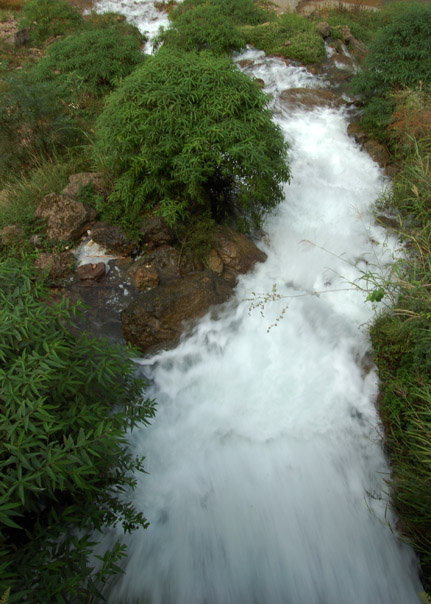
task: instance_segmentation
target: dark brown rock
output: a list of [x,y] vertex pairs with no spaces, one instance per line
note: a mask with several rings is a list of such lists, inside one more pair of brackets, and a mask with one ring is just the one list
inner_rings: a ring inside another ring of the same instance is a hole
[[331,36],[331,27],[328,22],[323,21],[318,23],[315,28],[315,31],[319,34],[324,38],[327,38]]
[[14,36],[14,45],[15,47],[19,47],[24,45],[29,41],[30,37],[29,32],[27,28],[23,28],[23,29],[17,31]]
[[347,131],[348,135],[352,137],[357,143],[363,145],[366,140],[367,135],[366,134],[357,123],[350,123],[348,126]]
[[136,245],[136,242],[130,239],[126,234],[121,227],[109,225],[104,223],[96,223],[92,228],[90,233],[91,237],[96,243],[105,248],[108,254],[114,255],[129,256],[132,252]]
[[141,267],[152,267],[158,271],[161,283],[162,282],[181,278],[180,265],[180,254],[176,249],[168,245],[161,245],[146,253],[129,268],[128,272],[131,277],[135,277],[137,270]]
[[74,274],[75,268],[75,259],[71,251],[64,251],[66,252],[54,253],[40,253],[39,257],[35,260],[34,266],[39,270],[47,273],[49,279],[56,282],[71,278]]
[[380,167],[385,168],[389,165],[390,161],[390,155],[388,151],[385,146],[381,144],[374,140],[365,141],[363,147],[369,154],[375,162],[379,164]]
[[217,274],[221,274],[222,278],[230,283],[234,283],[239,275],[247,272],[254,266],[256,262],[262,262],[266,260],[266,254],[259,249],[249,238],[242,234],[235,231],[228,227],[220,227],[216,232],[213,239],[214,241],[212,248],[216,253],[223,266],[223,270],[220,273],[220,264],[213,253],[212,260],[213,258],[212,266]]
[[103,279],[106,271],[104,262],[94,264],[90,263],[79,266],[76,271],[79,278],[84,281],[99,281]]
[[187,322],[194,321],[207,313],[212,306],[226,301],[231,293],[232,289],[225,281],[217,277],[209,271],[189,275],[182,279],[168,282],[144,293],[129,306],[122,314],[123,331],[125,339],[145,352],[153,352],[160,349],[170,348],[177,344]]
[[158,246],[174,243],[174,236],[170,228],[164,220],[160,217],[154,216],[150,216],[145,221],[140,230],[140,235],[143,242],[147,244],[147,248],[151,249]]
[[19,225],[12,224],[4,227],[0,230],[0,245],[4,247],[16,247],[20,245],[23,237],[23,228]]
[[159,274],[157,269],[151,265],[145,266],[139,266],[135,273],[135,285],[137,289],[144,291],[158,286],[160,282]]
[[82,188],[90,184],[93,186],[95,192],[98,193],[104,197],[107,193],[107,188],[104,181],[103,175],[100,173],[89,173],[78,173],[69,176],[68,184],[63,191],[63,195],[68,195],[77,199]]
[[313,109],[315,107],[339,107],[346,104],[346,101],[341,98],[330,90],[323,89],[303,88],[292,88],[282,92],[280,96],[281,101],[286,105],[293,108],[298,107]]
[[52,193],[43,198],[36,210],[35,216],[46,221],[48,238],[61,241],[74,240],[78,239],[93,223],[97,214],[94,209],[79,202],[67,195]]

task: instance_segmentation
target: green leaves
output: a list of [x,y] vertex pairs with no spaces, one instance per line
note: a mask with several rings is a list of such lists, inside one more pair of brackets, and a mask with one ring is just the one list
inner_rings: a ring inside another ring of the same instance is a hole
[[160,214],[172,224],[184,217],[196,206],[210,212],[217,221],[229,216],[239,217],[254,214],[257,220],[283,198],[282,183],[288,179],[287,148],[279,128],[272,122],[266,95],[260,90],[226,58],[216,57],[209,53],[187,53],[163,48],[156,56],[150,57],[111,94],[97,123],[96,153],[105,158],[106,165],[118,178],[105,213],[112,219],[120,220],[129,227],[139,220],[142,213],[157,206]]
[[[2,360],[0,372],[0,545],[9,561],[6,567],[0,567],[0,592],[11,585],[13,598],[19,589],[28,602],[62,602],[73,594],[82,600],[95,590],[95,581],[102,580],[100,572],[91,578],[91,545],[86,537],[77,540],[73,532],[78,529],[89,533],[119,522],[128,530],[147,524],[144,517],[127,502],[127,493],[135,484],[134,471],[142,471],[142,459],[134,459],[125,448],[127,432],[135,426],[148,423],[155,413],[152,401],[143,400],[143,381],[136,378],[130,350],[83,336],[73,337],[69,330],[74,309],[66,302],[48,302],[43,286],[34,282],[31,270],[12,261],[2,261],[0,265],[0,356]],[[101,572],[104,577],[116,572],[115,561],[124,555],[123,549],[114,549]]]

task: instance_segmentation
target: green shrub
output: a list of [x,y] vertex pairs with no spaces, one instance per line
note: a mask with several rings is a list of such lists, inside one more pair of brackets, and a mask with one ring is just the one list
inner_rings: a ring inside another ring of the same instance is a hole
[[287,148],[279,128],[272,122],[266,95],[227,58],[216,57],[209,53],[185,53],[163,49],[156,56],[150,57],[111,94],[97,123],[96,155],[104,158],[105,167],[118,179],[105,211],[111,217],[131,225],[140,218],[141,214],[157,206],[157,212],[171,224],[197,209],[208,212],[218,221],[245,213],[256,221],[283,198],[282,183],[288,179],[289,173],[286,163]]
[[354,79],[354,90],[362,95],[365,103],[364,116],[364,123],[374,134],[381,137],[382,129],[389,125],[395,104],[390,92],[398,89],[431,83],[431,5],[406,3],[391,14],[391,22],[379,30],[370,48],[370,53],[366,59],[362,70]]
[[53,80],[58,87],[61,97],[69,99],[74,98],[76,102],[83,94],[88,93],[95,96],[101,96],[113,88],[139,64],[143,62],[144,56],[141,50],[142,37],[137,29],[120,24],[113,26],[100,28],[73,34],[52,44],[48,49],[47,55],[40,60],[35,70],[36,77],[40,80]]
[[27,28],[29,31],[30,39],[33,44],[41,44],[50,37],[67,34],[83,26],[85,22],[79,12],[64,0],[28,0],[23,7],[19,24],[20,29]]
[[[66,301],[52,302],[41,284],[34,281],[30,268],[11,261],[0,262],[0,547],[3,562],[0,568],[0,593],[11,587],[10,602],[49,603],[83,602],[98,594],[100,586],[119,570],[115,563],[126,553],[118,543],[100,562],[92,560],[93,536],[105,526],[120,524],[126,532],[146,525],[146,521],[128,501],[128,494],[136,482],[134,472],[142,470],[142,459],[133,457],[126,448],[126,433],[138,424],[147,423],[154,414],[154,404],[142,397],[143,382],[136,377],[129,350],[87,337],[71,335],[70,329],[75,311]],[[93,564],[100,569],[92,575]]]
[[242,30],[246,43],[254,45],[255,47],[263,50],[268,55],[280,55],[300,63],[311,64],[321,61],[325,55],[325,49],[323,40],[321,36],[315,32],[314,25],[308,20],[300,15],[293,13],[286,13],[275,21],[253,27],[243,27]]
[[2,134],[0,138],[0,181],[8,176],[9,171],[17,172],[21,169],[31,167],[38,159],[53,157],[54,153],[76,144],[82,140],[83,134],[78,128],[73,115],[74,109],[58,97],[56,86],[51,81],[36,81],[31,73],[11,74],[7,82],[6,88],[0,98],[0,130]]
[[325,20],[334,28],[345,26],[349,27],[352,34],[356,39],[361,41],[365,44],[369,44],[372,40],[376,32],[379,28],[387,23],[388,19],[386,12],[382,11],[375,11],[359,8],[355,10],[344,8],[332,9]]
[[211,50],[214,54],[219,55],[242,49],[245,45],[239,29],[234,22],[219,11],[217,7],[211,5],[203,4],[180,14],[169,28],[161,33],[158,38],[158,43],[163,42],[166,46],[173,47],[188,51],[200,51],[206,49]]
[[255,25],[267,21],[272,17],[272,14],[258,7],[253,0],[184,0],[173,9],[169,15],[170,19],[174,22],[187,12],[192,11],[198,7],[207,6],[216,9],[220,15],[238,25],[246,25],[244,24]]

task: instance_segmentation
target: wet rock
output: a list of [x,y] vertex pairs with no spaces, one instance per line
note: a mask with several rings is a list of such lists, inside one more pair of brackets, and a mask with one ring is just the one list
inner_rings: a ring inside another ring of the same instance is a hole
[[328,22],[323,21],[318,23],[315,28],[315,31],[319,34],[324,38],[327,38],[331,36],[331,27]]
[[27,28],[23,28],[23,29],[16,31],[16,32],[14,36],[14,45],[15,47],[19,47],[25,45],[30,39],[30,37],[29,32]]
[[153,216],[149,216],[145,221],[140,230],[140,235],[143,242],[147,244],[147,249],[151,249],[155,247],[168,244],[172,244],[174,240],[174,236],[168,224],[161,217]]
[[249,59],[243,59],[238,61],[238,65],[243,68],[249,67],[249,66],[253,65],[253,60]]
[[68,184],[63,191],[63,194],[77,199],[82,188],[90,184],[93,186],[95,192],[98,193],[104,197],[107,193],[107,188],[104,182],[103,174],[99,173],[94,173],[86,172],[84,173],[78,173],[69,176]]
[[209,271],[189,275],[181,279],[168,282],[142,294],[125,309],[122,314],[123,333],[126,340],[139,348],[143,352],[150,352],[175,346],[178,342],[187,322],[194,321],[207,313],[211,307],[227,300],[231,293],[232,289],[225,281],[217,277]]
[[61,282],[72,277],[75,271],[75,259],[71,251],[64,251],[66,252],[54,253],[41,253],[35,261],[34,266],[39,270],[46,273],[49,279],[54,282]]
[[139,260],[135,261],[128,271],[129,275],[134,278],[138,269],[142,267],[152,267],[157,270],[161,282],[165,282],[174,279],[178,279],[181,277],[180,266],[180,254],[176,249],[168,245],[162,245],[146,253]]
[[401,221],[399,216],[392,215],[380,213],[380,214],[376,216],[376,220],[378,223],[386,228],[396,231],[399,231],[401,228]]
[[256,85],[260,88],[264,88],[265,84],[264,80],[261,78],[254,78],[253,83]]
[[12,224],[4,227],[0,230],[0,245],[4,247],[17,247],[20,243],[23,237],[24,233],[22,227],[19,225]]
[[[212,257],[213,261],[212,266],[216,269],[214,272],[230,283],[234,283],[239,275],[247,272],[254,266],[256,262],[264,262],[267,257],[249,238],[242,234],[235,231],[228,227],[220,227],[215,233],[213,239],[213,253]],[[220,265],[214,254],[214,250],[223,266],[223,270],[220,273]]]
[[222,275],[224,267],[223,263],[219,255],[215,249],[211,249],[209,253],[208,260],[208,268],[217,275],[220,276]]
[[157,269],[154,266],[148,265],[144,266],[139,266],[135,273],[135,287],[139,290],[144,291],[158,286],[160,282],[159,274]]
[[360,125],[356,123],[350,123],[348,126],[347,131],[348,135],[354,139],[358,144],[363,145],[366,140],[367,136],[365,132],[361,129]]
[[67,195],[52,193],[43,198],[36,210],[35,216],[46,221],[47,231],[48,238],[61,241],[76,240],[93,224],[97,214],[94,209],[79,202]]
[[94,264],[90,263],[79,266],[76,271],[79,278],[84,281],[100,281],[104,278],[106,270],[103,262]]
[[290,108],[294,108],[299,107],[308,109],[312,109],[316,107],[338,107],[346,105],[346,101],[330,90],[323,89],[301,88],[292,88],[282,92],[280,96],[281,101]]
[[96,223],[91,230],[91,237],[97,244],[106,249],[108,254],[113,255],[129,256],[136,246],[136,242],[130,239],[126,234],[121,227],[109,225],[104,223]]
[[388,151],[385,146],[381,144],[374,140],[368,140],[364,142],[363,147],[369,154],[375,162],[379,164],[380,167],[385,168],[389,166],[390,160],[390,155]]

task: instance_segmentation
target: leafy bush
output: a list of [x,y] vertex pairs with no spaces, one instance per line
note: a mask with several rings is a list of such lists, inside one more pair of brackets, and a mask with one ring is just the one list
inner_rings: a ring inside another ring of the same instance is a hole
[[188,10],[177,16],[173,24],[159,35],[158,43],[163,42],[166,46],[175,47],[188,51],[200,51],[204,49],[211,50],[214,54],[219,55],[242,49],[245,45],[239,29],[233,21],[220,12],[216,6],[204,4],[198,6],[192,10]]
[[50,37],[69,33],[84,25],[84,21],[79,12],[64,0],[28,0],[23,7],[19,24],[20,29],[27,28],[29,31],[30,39],[33,44],[41,44]]
[[6,84],[6,88],[0,98],[0,130],[2,134],[0,138],[0,180],[4,179],[10,170],[16,171],[30,165],[39,158],[53,157],[55,151],[67,148],[79,142],[82,137],[82,132],[78,129],[73,115],[74,109],[58,98],[57,89],[52,82],[36,81],[31,73],[11,74]]
[[256,25],[270,19],[272,14],[256,6],[254,0],[184,0],[173,9],[169,14],[170,19],[174,22],[187,12],[192,11],[198,7],[207,6],[216,9],[220,15],[238,25]]
[[150,57],[111,94],[97,123],[96,154],[104,158],[105,168],[113,173],[117,180],[106,209],[108,215],[130,226],[140,219],[142,212],[155,208],[171,225],[199,208],[218,220],[247,213],[258,223],[263,213],[276,205],[283,197],[282,183],[290,177],[286,162],[287,148],[279,128],[272,123],[266,95],[227,58],[219,58],[205,52],[201,54],[162,50],[156,56]]
[[[3,561],[0,567],[0,594],[11,586],[10,602],[51,603],[86,601],[99,593],[98,586],[119,570],[115,562],[125,554],[124,547],[118,544],[99,561],[93,561],[91,536],[105,526],[120,523],[126,532],[145,525],[146,521],[127,500],[127,494],[135,485],[134,471],[142,469],[142,458],[133,458],[126,448],[126,433],[139,423],[148,423],[154,412],[153,402],[142,399],[143,382],[136,377],[128,349],[70,333],[71,320],[76,311],[64,300],[58,303],[48,300],[45,289],[32,279],[32,272],[19,263],[0,262],[0,438],[0,546]],[[91,574],[94,563],[100,566],[96,574]]]
[[355,10],[346,8],[339,8],[331,10],[326,20],[333,28],[348,26],[352,34],[357,39],[368,45],[371,42],[376,32],[379,28],[387,23],[388,17],[386,11],[373,11],[359,7]]
[[267,55],[281,55],[292,60],[307,64],[317,63],[323,59],[325,55],[325,49],[323,40],[321,36],[315,32],[314,25],[304,17],[294,13],[286,13],[275,21],[254,27],[243,27],[242,29],[245,40],[248,44],[252,44],[257,48],[264,50]]
[[381,137],[382,129],[389,125],[394,106],[394,102],[390,95],[392,91],[406,87],[413,87],[422,83],[431,84],[431,5],[423,4],[406,4],[392,13],[390,23],[379,30],[370,48],[370,53],[365,62],[362,70],[356,77],[354,81],[354,89],[363,96],[365,104],[364,115],[364,123],[374,134]]
[[35,71],[36,77],[40,80],[54,80],[63,99],[72,97],[76,100],[85,93],[89,93],[95,96],[101,96],[113,88],[124,77],[130,73],[139,64],[143,62],[144,56],[140,49],[142,37],[137,29],[121,23],[117,25],[72,34],[52,44],[47,51],[47,55],[40,60]]

